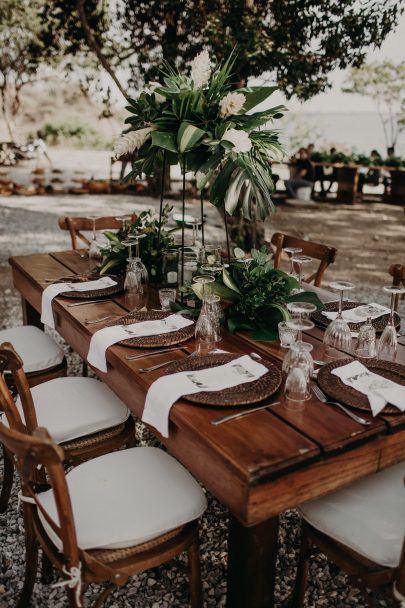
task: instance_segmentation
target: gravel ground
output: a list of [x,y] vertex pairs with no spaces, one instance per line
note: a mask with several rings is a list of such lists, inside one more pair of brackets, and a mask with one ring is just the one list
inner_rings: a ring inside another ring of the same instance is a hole
[[[387,282],[386,269],[390,263],[405,261],[404,214],[401,208],[377,204],[358,207],[328,205],[316,205],[309,209],[280,207],[267,226],[268,237],[273,230],[281,230],[337,246],[339,251],[336,263],[328,272],[326,279],[344,278],[356,282],[356,298],[370,298],[386,304],[387,298],[380,288]],[[144,209],[157,202],[144,198],[102,196],[78,198],[66,196],[58,199],[45,197],[0,199],[0,303],[1,329],[21,322],[18,293],[13,290],[7,260],[8,256],[60,249],[69,245],[67,236],[57,229],[56,217],[62,214],[112,214]],[[111,608],[133,607],[137,608],[184,607],[188,605],[188,583],[186,575],[173,563],[132,578],[128,585],[113,594],[107,604]],[[213,498],[208,495],[209,507],[202,521],[201,541],[202,549],[202,565],[205,605],[211,607],[224,607],[226,598],[227,528],[227,511]],[[17,484],[15,484],[12,500],[7,512],[0,516],[0,608],[14,608],[22,584],[24,563],[22,522],[17,506]],[[306,604],[307,608],[332,608],[367,607],[358,591],[350,588],[345,577],[329,564],[323,556],[317,556],[312,562]],[[299,517],[293,509],[281,517],[280,546],[276,586],[276,607],[286,606],[292,589],[299,546]],[[61,608],[68,605],[63,591],[42,585],[38,580],[32,604],[36,608]],[[69,361],[69,375],[80,374],[79,358],[63,344]],[[222,235],[215,211],[210,211],[210,238],[221,239]],[[157,445],[156,440],[138,423],[138,434],[141,445]],[[376,607],[391,606],[385,600],[376,598]],[[88,598],[93,597],[97,590],[94,588],[88,592]]]

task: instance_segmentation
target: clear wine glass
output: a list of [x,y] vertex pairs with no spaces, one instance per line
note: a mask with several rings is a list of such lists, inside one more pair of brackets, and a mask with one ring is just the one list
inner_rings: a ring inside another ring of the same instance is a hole
[[311,262],[312,262],[312,258],[308,256],[300,255],[293,255],[291,259],[292,261],[292,267],[294,268],[295,263],[298,267],[298,275],[299,287],[292,290],[291,291],[292,294],[302,293],[304,290],[302,286],[303,277],[302,270],[302,266]]
[[127,224],[129,222],[132,220],[132,216],[130,215],[122,215],[124,216],[119,216],[115,217],[116,220],[122,222],[122,227],[121,229],[123,233],[125,233]]
[[[333,358],[344,358],[351,350],[351,341],[352,339],[350,326],[343,317],[343,297],[345,292],[351,290],[355,287],[353,283],[342,281],[336,281],[329,284],[331,288],[340,292],[338,311],[336,318],[330,323],[324,333],[323,342],[325,346],[325,356]],[[335,351],[346,351],[341,353]]]
[[298,276],[295,270],[293,259],[294,256],[299,254],[302,253],[302,248],[296,247],[287,247],[283,249],[287,254],[289,258],[290,262],[290,270],[289,275],[295,277],[293,278],[298,278]]
[[87,216],[87,220],[88,219],[92,221],[92,235],[88,249],[89,269],[90,275],[94,271],[94,267],[93,261],[95,260],[100,261],[102,258],[101,250],[102,246],[97,240],[96,221],[100,216],[91,216]]
[[368,317],[367,321],[360,327],[356,343],[354,350],[354,356],[361,358],[372,358],[376,356],[376,332],[374,327],[371,321],[371,317]]
[[204,304],[205,297],[206,298],[210,293],[208,286],[215,282],[215,278],[213,276],[207,275],[197,275],[193,277],[193,282],[197,284],[202,285],[201,296]]
[[391,294],[391,308],[389,320],[380,338],[378,345],[378,357],[382,359],[390,360],[394,361],[396,357],[398,344],[397,331],[395,325],[394,312],[396,295],[397,296],[405,293],[405,288],[398,286],[384,286],[383,289],[386,292]]
[[[294,361],[297,356],[307,371],[311,378],[314,368],[313,360],[311,354],[313,348],[312,344],[307,343],[302,341],[302,331],[309,330],[314,327],[314,323],[307,317],[317,309],[314,304],[307,302],[291,302],[287,304],[288,311],[293,317],[286,321],[288,327],[293,330],[297,331],[297,339],[289,351],[284,358],[282,368],[283,372],[288,373]],[[294,352],[294,349],[299,352]]]

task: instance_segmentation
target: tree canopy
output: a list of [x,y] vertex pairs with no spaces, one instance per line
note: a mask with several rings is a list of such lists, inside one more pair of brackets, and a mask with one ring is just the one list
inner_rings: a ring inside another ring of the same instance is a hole
[[42,12],[44,27],[43,41],[51,54],[54,47],[76,55],[91,51],[113,79],[124,95],[142,84],[144,80],[156,80],[158,67],[163,57],[181,68],[202,48],[206,48],[221,61],[236,47],[239,58],[235,65],[235,83],[245,84],[247,78],[269,73],[288,97],[294,94],[305,100],[329,87],[328,75],[334,68],[360,67],[370,47],[378,47],[397,23],[398,15],[403,9],[403,0],[260,0],[103,0],[45,0]]

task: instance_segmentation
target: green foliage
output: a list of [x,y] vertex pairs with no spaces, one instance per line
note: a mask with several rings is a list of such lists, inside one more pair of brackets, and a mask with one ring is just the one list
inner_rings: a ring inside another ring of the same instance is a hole
[[43,125],[41,132],[43,139],[50,145],[61,145],[65,144],[77,148],[83,148],[87,147],[95,149],[105,149],[110,147],[111,143],[103,137],[93,128],[87,124],[78,122],[64,122],[62,123],[47,123]]
[[[127,109],[130,115],[126,120],[131,132],[146,128],[153,128],[151,135],[138,150],[128,179],[135,178],[143,174],[155,175],[160,167],[164,151],[171,153],[169,162],[184,164],[186,169],[197,173],[197,186],[202,189],[211,183],[210,200],[216,207],[223,207],[231,215],[240,207],[245,218],[251,219],[253,204],[258,219],[264,220],[273,208],[271,197],[274,188],[269,161],[282,158],[283,154],[277,131],[262,127],[281,117],[285,109],[282,105],[252,114],[244,113],[267,99],[277,87],[257,87],[241,89],[234,92],[244,95],[243,108],[237,113],[223,115],[220,110],[221,101],[231,89],[232,68],[237,61],[236,53],[232,53],[224,63],[214,67],[207,83],[196,89],[191,78],[164,62],[162,71],[164,84],[155,88],[153,92],[142,92],[137,99],[129,99]],[[245,135],[251,150],[240,151],[235,144],[225,139],[227,131],[231,130],[238,135]]]
[[[313,292],[306,292],[291,296],[291,290],[299,285],[293,277],[273,267],[272,256],[264,246],[260,250],[252,249],[250,259],[238,259],[232,263],[228,269],[224,269],[222,275],[213,286],[213,292],[221,297],[222,301],[226,303],[226,315],[228,328],[231,332],[240,329],[253,331],[253,338],[259,340],[278,340],[277,324],[282,320],[288,318],[286,303],[290,301],[309,301],[315,304],[319,310],[323,305]],[[201,297],[200,286],[192,286],[196,294]]]
[[102,250],[103,257],[103,261],[99,269],[101,274],[113,274],[123,276],[125,273],[128,255],[128,247],[122,243],[129,235],[135,233],[146,234],[146,238],[140,239],[140,254],[143,262],[148,270],[150,279],[153,282],[159,279],[159,270],[161,266],[161,251],[166,248],[170,248],[174,246],[173,231],[168,231],[165,227],[168,221],[173,207],[167,204],[163,207],[160,236],[160,253],[158,251],[159,218],[152,209],[140,213],[136,220],[128,225],[125,231],[121,230],[116,233],[108,231],[104,233],[109,242],[109,246]]

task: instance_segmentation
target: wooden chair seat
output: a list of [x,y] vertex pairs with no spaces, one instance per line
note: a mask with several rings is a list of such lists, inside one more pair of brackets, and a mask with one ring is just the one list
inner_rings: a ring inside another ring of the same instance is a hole
[[[94,605],[99,606],[115,586],[125,584],[129,576],[166,562],[186,550],[189,556],[191,602],[192,608],[202,608],[198,531],[198,519],[206,509],[206,498],[198,484],[186,470],[168,454],[157,448],[134,448],[105,455],[86,462],[66,474],[63,467],[65,456],[62,449],[53,442],[45,429],[37,428],[32,435],[9,429],[0,423],[0,439],[14,456],[22,484],[22,500],[26,539],[26,578],[17,608],[22,608],[29,603],[36,577],[37,549],[39,543],[48,558],[64,576],[70,607],[77,608],[83,605],[83,594],[87,584],[108,582],[109,586],[100,595]],[[93,549],[85,546],[93,543],[110,546]],[[49,479],[49,487],[44,484],[44,479]],[[159,494],[162,502],[156,501]],[[115,547],[115,540],[121,546]]]
[[405,491],[403,485],[405,470],[405,463],[400,463],[343,489],[303,505],[300,509],[303,520],[302,525],[302,545],[293,604],[299,608],[303,606],[309,558],[315,546],[340,568],[347,573],[353,586],[360,588],[368,601],[367,588],[385,593],[392,599],[394,582],[399,592],[405,594]]
[[310,277],[306,277],[305,281],[309,283],[313,282],[315,286],[319,287],[322,282],[323,276],[328,266],[334,262],[337,252],[335,248],[326,245],[305,240],[279,232],[275,232],[270,240],[275,249],[274,258],[274,267],[279,268],[280,266],[283,249],[290,247],[294,247],[302,249],[302,255],[308,256],[320,261],[317,271],[313,273]]
[[[38,421],[48,424],[56,439],[64,445],[66,462],[77,464],[87,459],[107,453],[124,445],[130,446],[134,445],[134,422],[126,407],[106,386],[94,379],[69,377],[58,378],[36,385],[31,389],[23,369],[22,361],[11,344],[5,343],[0,346],[0,371],[11,373],[12,383],[18,394],[17,403],[14,402],[9,384],[1,375],[0,380],[0,398],[1,408],[6,414],[7,421],[11,428],[32,432],[38,425]],[[3,512],[7,507],[12,485],[12,474],[13,468],[5,451],[7,475],[4,473],[1,508]]]
[[[90,240],[81,232],[90,232],[93,228],[93,222],[91,219],[84,217],[63,216],[58,219],[58,224],[61,229],[69,231],[73,250],[77,250],[83,246],[87,248],[90,244]],[[95,224],[96,230],[122,230],[123,222],[126,216],[106,216],[104,217],[100,217],[95,220]],[[136,215],[132,213],[131,221],[136,221]]]

